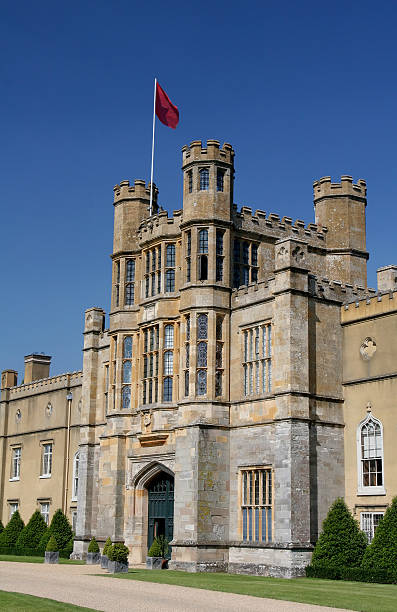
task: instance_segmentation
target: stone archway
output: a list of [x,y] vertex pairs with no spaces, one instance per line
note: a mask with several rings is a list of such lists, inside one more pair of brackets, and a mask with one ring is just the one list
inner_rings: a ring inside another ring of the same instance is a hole
[[[148,492],[148,539],[147,544],[149,549],[155,537],[164,536],[169,543],[173,538],[174,510],[174,477],[168,473],[161,471],[154,476],[147,486]],[[167,555],[170,559],[171,553],[170,548]]]
[[[149,545],[151,544],[156,528],[157,532],[166,531],[168,535],[173,532],[173,492],[174,474],[170,467],[157,461],[153,461],[141,466],[130,478],[126,502],[126,544],[131,549],[130,561],[138,563],[145,562]],[[149,497],[153,493],[152,502],[154,502],[157,494],[160,503],[165,503],[166,507],[152,507],[149,518]],[[172,512],[169,511],[172,498]],[[164,484],[164,480],[166,484],[164,492]],[[161,490],[156,491],[156,487]],[[159,519],[155,524],[155,519]]]

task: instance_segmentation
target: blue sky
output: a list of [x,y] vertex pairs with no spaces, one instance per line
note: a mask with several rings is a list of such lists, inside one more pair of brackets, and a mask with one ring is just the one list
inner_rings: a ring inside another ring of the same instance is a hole
[[395,41],[397,6],[395,2],[280,2],[175,2],[98,1],[3,1],[0,28],[1,79],[0,120],[1,267],[2,271],[0,369],[16,368],[22,381],[24,355],[37,350],[53,355],[52,374],[81,369],[83,311],[95,305],[109,310],[113,212],[113,185],[124,179],[149,178],[153,81],[155,75],[180,111],[180,123],[176,131],[157,124],[155,179],[160,191],[160,203],[170,211],[181,207],[181,147],[195,139],[215,138],[232,143],[236,152],[235,203],[313,222],[312,181],[329,174],[337,181],[343,173],[368,180],[367,245],[370,255],[368,284],[374,286],[376,267],[396,262],[395,239],[397,190],[396,169],[397,116],[397,47]]

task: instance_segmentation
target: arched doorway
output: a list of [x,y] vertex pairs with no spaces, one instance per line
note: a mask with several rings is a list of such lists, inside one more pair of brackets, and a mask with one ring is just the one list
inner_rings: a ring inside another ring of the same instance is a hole
[[[147,486],[148,492],[148,551],[155,537],[164,535],[169,542],[173,537],[174,498],[174,480],[173,476],[165,472],[161,472],[154,476]],[[171,554],[171,550],[169,546],[168,557],[170,558]]]

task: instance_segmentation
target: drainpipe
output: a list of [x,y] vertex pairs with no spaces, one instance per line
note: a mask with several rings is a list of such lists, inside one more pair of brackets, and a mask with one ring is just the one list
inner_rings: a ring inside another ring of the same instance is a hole
[[67,428],[66,449],[65,487],[64,496],[64,507],[63,511],[66,516],[67,514],[67,500],[68,494],[69,472],[69,467],[70,445],[70,436],[71,414],[71,407],[72,403],[73,395],[70,390],[66,397],[68,404]]

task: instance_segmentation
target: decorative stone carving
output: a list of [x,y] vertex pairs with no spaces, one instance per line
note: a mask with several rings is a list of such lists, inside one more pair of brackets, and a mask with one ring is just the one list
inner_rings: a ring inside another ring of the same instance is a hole
[[22,418],[22,414],[20,409],[19,409],[16,411],[15,418],[16,423],[20,423]]
[[367,337],[361,345],[360,349],[360,353],[361,357],[365,360],[370,360],[374,355],[377,349],[376,343],[372,338],[368,337]]
[[46,416],[49,417],[51,416],[53,411],[53,407],[51,403],[52,402],[48,402],[47,406],[46,407]]
[[303,262],[305,258],[305,255],[302,249],[298,246],[296,246],[292,251],[292,257],[299,263]]

